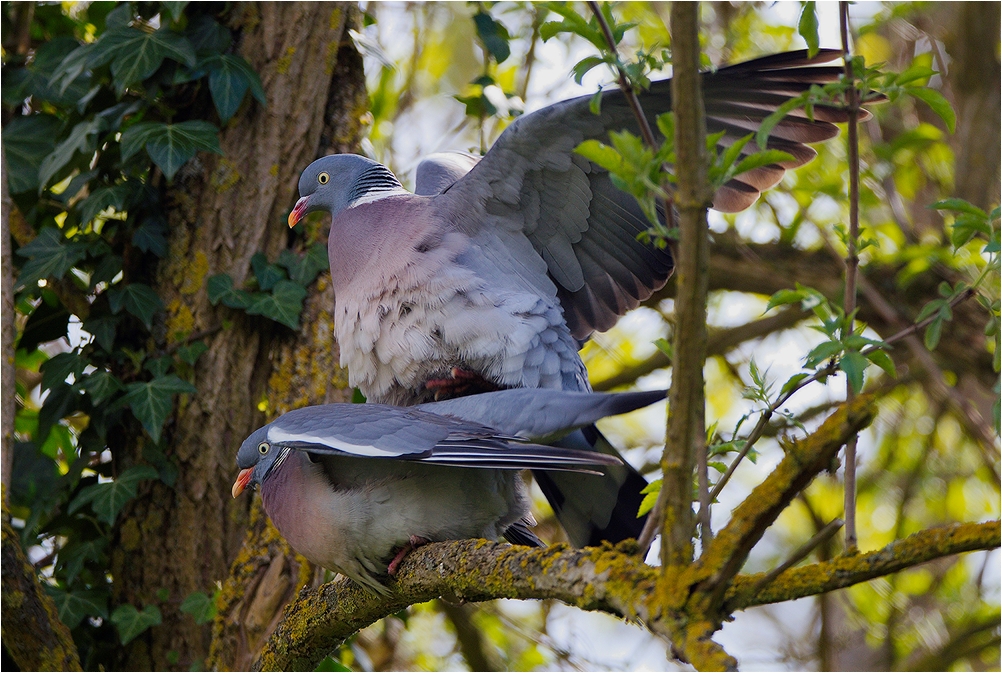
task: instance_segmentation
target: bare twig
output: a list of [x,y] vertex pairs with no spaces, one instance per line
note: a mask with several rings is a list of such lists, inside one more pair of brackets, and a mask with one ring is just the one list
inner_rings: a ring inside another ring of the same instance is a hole
[[[847,92],[847,131],[849,178],[849,230],[847,238],[847,246],[844,299],[846,321],[844,337],[848,337],[853,331],[853,313],[856,307],[856,287],[859,260],[857,250],[857,241],[859,234],[859,178],[858,123],[859,103],[849,46],[848,25],[848,3],[844,0],[840,2],[840,24],[845,76],[850,86]],[[857,438],[853,437],[846,444],[844,504],[846,531],[846,549],[854,549],[857,543],[856,522],[856,452]],[[852,400],[855,394],[848,376],[846,380],[846,400]]]
[[844,524],[843,520],[836,518],[825,526],[799,548],[784,562],[768,573],[755,584],[752,592],[756,593],[776,579],[780,575],[806,557],[817,547],[825,542],[833,536]]

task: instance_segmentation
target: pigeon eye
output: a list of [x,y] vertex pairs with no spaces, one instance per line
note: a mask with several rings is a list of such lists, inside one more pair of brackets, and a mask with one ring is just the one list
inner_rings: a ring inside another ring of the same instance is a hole
[[328,184],[330,177],[327,172],[323,172],[318,175],[318,182],[322,185]]
[[261,455],[265,455],[270,451],[270,446],[267,442],[263,442],[258,446],[258,450]]

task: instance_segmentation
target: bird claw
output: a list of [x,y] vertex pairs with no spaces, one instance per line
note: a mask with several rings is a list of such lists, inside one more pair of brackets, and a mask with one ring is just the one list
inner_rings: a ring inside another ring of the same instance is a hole
[[414,535],[410,535],[408,543],[401,548],[394,557],[388,566],[387,571],[390,576],[395,576],[401,563],[408,553],[417,548],[430,542],[427,538]]
[[500,387],[484,378],[479,373],[455,367],[450,371],[450,378],[432,379],[425,382],[425,388],[434,393],[434,400],[439,401],[474,394],[497,391]]

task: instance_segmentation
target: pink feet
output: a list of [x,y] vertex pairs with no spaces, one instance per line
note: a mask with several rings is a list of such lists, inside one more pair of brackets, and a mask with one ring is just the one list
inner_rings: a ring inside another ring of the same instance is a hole
[[400,549],[388,566],[387,571],[390,576],[395,576],[402,561],[410,551],[431,541],[427,539],[416,535],[410,535],[409,542]]
[[500,387],[484,378],[478,373],[456,367],[450,371],[450,378],[434,379],[425,382],[425,388],[433,392],[435,401],[500,390]]

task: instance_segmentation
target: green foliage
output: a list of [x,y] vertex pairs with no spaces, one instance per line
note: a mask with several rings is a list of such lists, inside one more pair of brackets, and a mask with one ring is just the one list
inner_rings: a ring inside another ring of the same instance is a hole
[[[223,7],[182,3],[94,3],[79,6],[35,5],[31,24],[32,50],[26,59],[5,50],[2,87],[7,185],[23,221],[14,257],[17,310],[25,319],[18,343],[17,367],[37,374],[35,392],[18,381],[16,476],[10,489],[12,514],[24,523],[20,533],[26,545],[42,545],[51,550],[49,589],[91,668],[119,666],[106,646],[114,624],[124,645],[161,621],[158,608],[121,605],[110,612],[110,541],[122,511],[150,479],[172,485],[179,471],[165,451],[165,425],[179,396],[198,394],[188,379],[205,343],[184,341],[186,334],[169,335],[181,343],[165,343],[164,300],[156,293],[156,261],[167,254],[164,183],[181,181],[186,164],[200,152],[220,153],[218,124],[229,121],[250,96],[265,103],[260,78],[234,50]],[[258,311],[295,326],[305,289],[326,261],[326,252],[311,251],[305,258],[282,256],[281,282],[295,285],[272,292],[281,300]],[[133,453],[119,454],[122,436],[144,445],[139,464]],[[4,4],[5,32],[13,8]]]
[[211,622],[216,613],[216,607],[214,599],[201,592],[194,592],[184,599],[180,607],[181,611],[191,615],[197,624],[205,624]]

